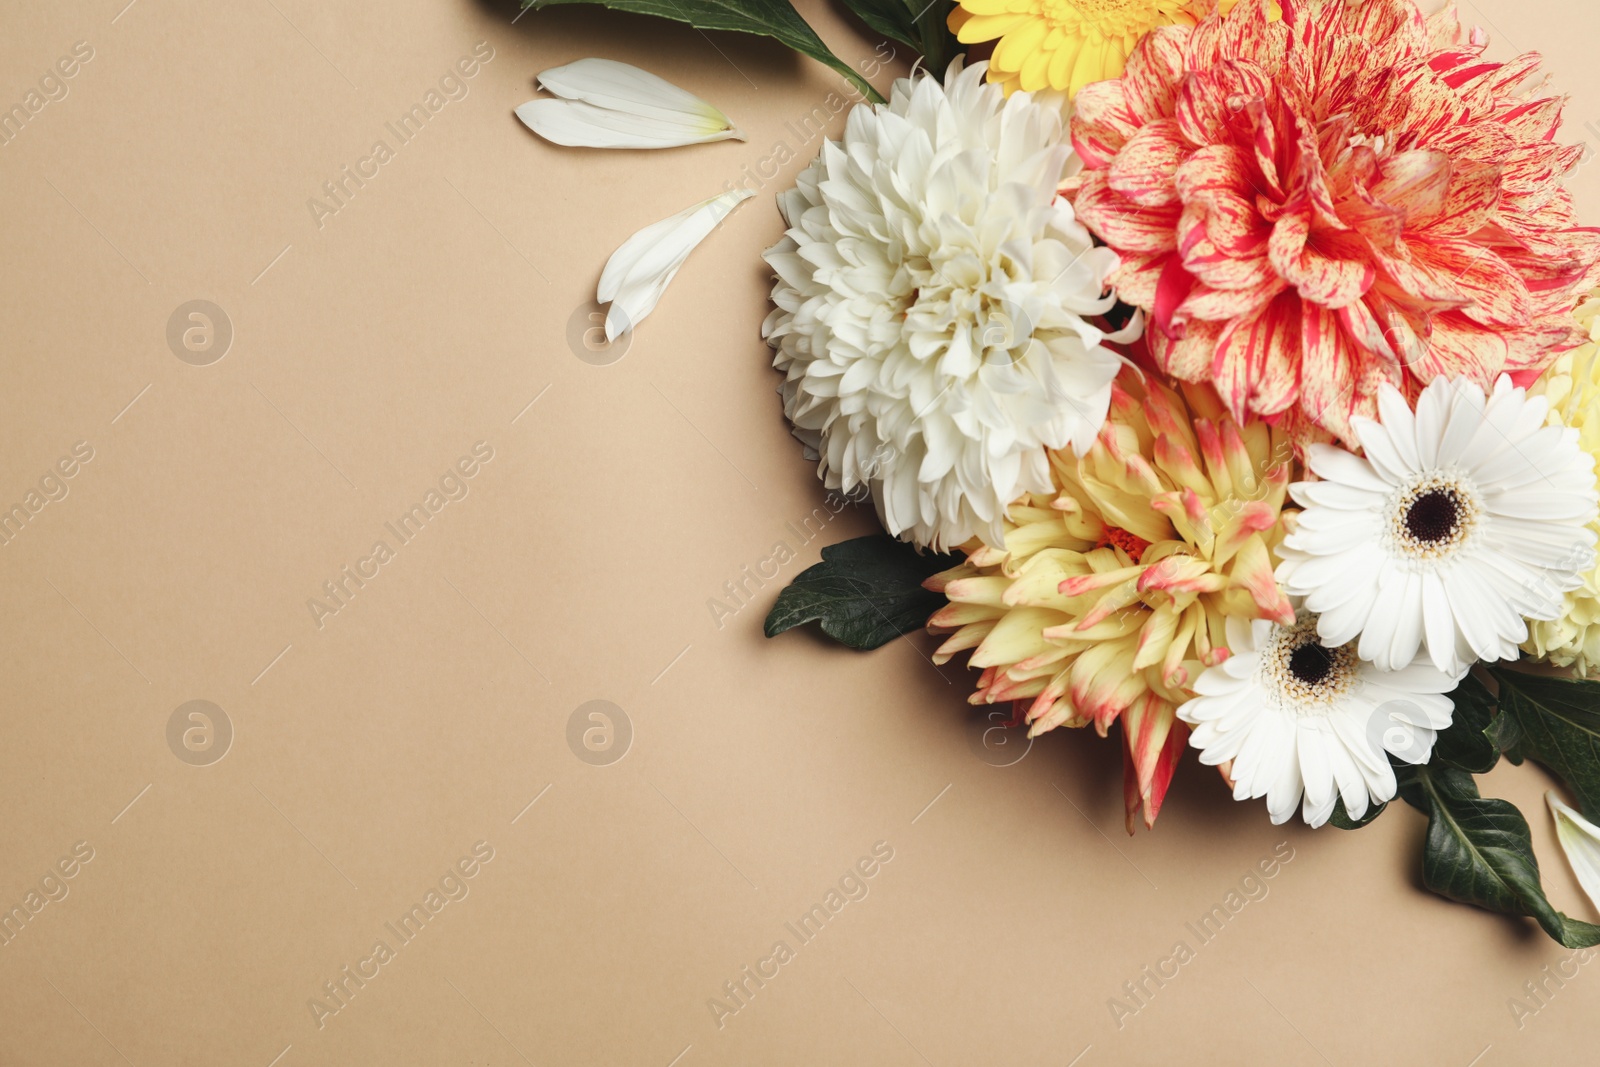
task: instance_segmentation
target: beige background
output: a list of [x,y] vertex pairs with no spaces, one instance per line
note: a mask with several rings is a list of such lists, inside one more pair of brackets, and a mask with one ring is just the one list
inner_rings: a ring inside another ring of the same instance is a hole
[[[1600,967],[1586,967],[1519,1029],[1507,1001],[1567,954],[1528,926],[1439,901],[1416,886],[1420,817],[1400,809],[1359,834],[1270,827],[1263,807],[1229,802],[1214,774],[1187,760],[1155,832],[1124,836],[1116,749],[1084,733],[1050,735],[1005,769],[978,758],[964,703],[970,676],[931,668],[920,639],[855,656],[798,633],[768,643],[759,630],[777,580],[718,629],[706,604],[821,503],[819,488],[783,424],[759,327],[768,279],[758,253],[781,232],[771,197],[817,148],[791,128],[840,87],[836,75],[763,42],[579,9],[526,15],[477,0],[10,3],[0,38],[0,105],[10,107],[81,40],[94,56],[0,153],[1,270],[0,504],[18,503],[79,440],[95,454],[0,552],[4,720],[0,749],[0,906],[12,908],[81,840],[95,855],[0,952],[0,1063],[53,1065],[730,1064],[1550,1063],[1592,1059]],[[651,154],[555,150],[513,120],[537,70],[592,53],[638,62],[724,106],[750,140]],[[694,257],[619,362],[570,343],[606,254],[635,229],[719,190],[777,154],[789,161]],[[1495,56],[1542,48],[1572,99],[1567,133],[1600,144],[1599,16],[1589,4],[1486,0],[1463,10],[1495,35]],[[305,603],[357,560],[479,440],[494,458],[320,630]],[[320,1029],[308,1002],[377,940],[480,840],[494,859]],[[307,204],[481,41],[494,58],[319,229]],[[1537,770],[1502,768],[1487,784],[1529,812],[1556,903],[1592,919],[1551,842]],[[236,335],[221,361],[194,367],[168,349],[167,319],[194,298],[220,304]],[[194,698],[219,704],[235,731],[225,759],[194,767],[168,747],[168,719]],[[568,717],[594,698],[615,702],[634,731],[622,761],[593,767],[568,748]],[[785,930],[881,840],[894,855],[809,945]],[[1295,856],[1209,945],[1187,930],[1283,841]],[[1182,939],[1196,955],[1119,1029],[1107,1002]],[[707,1002],[783,939],[796,954],[721,1028]],[[815,1],[803,11],[854,62],[877,44]],[[869,530],[871,516],[847,512],[782,570],[786,582],[828,542]],[[1600,168],[1574,178],[1589,217],[1600,218]]]

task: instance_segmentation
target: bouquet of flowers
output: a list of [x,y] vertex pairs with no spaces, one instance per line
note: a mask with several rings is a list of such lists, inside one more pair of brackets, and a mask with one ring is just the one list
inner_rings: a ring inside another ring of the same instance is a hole
[[[945,636],[934,658],[980,669],[971,703],[1007,706],[1032,737],[1066,726],[1120,734],[1129,829],[1153,825],[1186,749],[1216,768],[1236,800],[1264,800],[1270,820],[1359,828],[1397,796],[1428,816],[1423,881],[1441,895],[1535,921],[1567,947],[1600,944],[1600,927],[1558,913],[1543,893],[1527,821],[1508,801],[1480,796],[1475,778],[1505,759],[1538,761],[1569,789],[1576,808],[1550,794],[1560,842],[1588,894],[1599,901],[1600,736],[1600,622],[1596,458],[1600,448],[1600,230],[1580,225],[1562,181],[1584,152],[1556,141],[1563,103],[1535,83],[1538,55],[1490,62],[1484,33],[1398,0],[848,0],[863,23],[923,57],[884,101],[782,1],[604,0],[608,6],[772,36],[847,73],[861,93],[843,129],[777,200],[787,231],[765,256],[776,278],[763,334],[775,354],[784,412],[828,490],[870,495],[886,534],[832,546],[780,596],[766,623],[769,636],[810,621],[847,646],[869,649],[921,626]],[[588,59],[540,76],[551,95],[518,111],[539,135],[564,144],[654,148],[739,135],[718,109],[633,67]],[[733,190],[641,231],[613,255],[598,283],[610,337],[637,326],[693,249],[749,192]]]

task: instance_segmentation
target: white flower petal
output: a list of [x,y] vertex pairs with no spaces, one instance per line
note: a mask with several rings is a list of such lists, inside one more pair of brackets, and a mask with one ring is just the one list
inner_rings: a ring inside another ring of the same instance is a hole
[[1369,462],[1342,449],[1325,443],[1312,443],[1307,447],[1306,460],[1311,470],[1320,477],[1334,480],[1347,485],[1377,493],[1388,493],[1393,487]]
[[[1420,465],[1419,455],[1416,443],[1417,425],[1416,420],[1403,394],[1393,386],[1385,383],[1379,387],[1378,400],[1380,419],[1393,445],[1408,469],[1417,470]],[[1441,404],[1448,395],[1449,383],[1443,379],[1437,379],[1424,390],[1425,397],[1431,390],[1435,392],[1432,402]]]
[[1099,247],[1055,191],[1071,163],[1070,140],[1059,111],[981,80],[985,66],[957,61],[941,77],[922,72],[896,83],[888,105],[854,107],[840,141],[828,141],[779,202],[788,230],[766,256],[777,277],[764,334],[786,379],[785,413],[795,425],[815,429],[824,437],[819,473],[830,487],[868,486],[888,531],[920,545],[951,548],[977,536],[999,546],[1006,506],[1022,494],[1052,488],[1046,450],[1089,451],[1106,418],[1121,358],[1102,343],[1133,339],[1138,322],[1109,337],[1089,320],[1113,306],[1107,279],[1120,265],[1115,253]]
[[722,112],[704,101],[658,77],[631,65],[592,57],[540,73],[538,84],[561,99],[529,101],[516,109],[517,117],[543,138],[565,146],[609,148],[663,148],[743,137]]
[[1597,503],[1593,457],[1579,448],[1576,430],[1545,424],[1549,403],[1514,386],[1502,375],[1489,395],[1468,379],[1436,379],[1423,390],[1413,414],[1398,389],[1379,388],[1379,421],[1355,418],[1351,423],[1365,451],[1365,462],[1328,445],[1310,450],[1307,464],[1322,480],[1294,483],[1288,491],[1304,507],[1295,531],[1283,540],[1276,575],[1281,585],[1320,615],[1321,636],[1332,646],[1358,637],[1359,654],[1384,670],[1400,670],[1421,654],[1436,670],[1457,676],[1475,660],[1513,659],[1529,632],[1526,619],[1551,620],[1593,567]]
[[1560,799],[1554,791],[1547,791],[1546,800],[1554,818],[1558,841],[1567,860],[1585,893],[1596,908],[1600,908],[1600,829]]
[[1439,730],[1449,725],[1454,708],[1447,693],[1458,679],[1418,660],[1397,672],[1386,672],[1356,657],[1350,644],[1335,649],[1322,660],[1305,660],[1302,649],[1318,640],[1319,617],[1299,606],[1293,627],[1266,623],[1269,632],[1241,643],[1234,658],[1248,658],[1255,668],[1242,683],[1222,668],[1233,661],[1204,670],[1195,681],[1197,692],[1227,694],[1197,697],[1177,706],[1178,717],[1194,726],[1189,739],[1205,765],[1230,762],[1236,800],[1265,797],[1274,822],[1286,821],[1298,808],[1308,825],[1326,823],[1339,799],[1352,817],[1360,818],[1372,804],[1391,800],[1397,788],[1388,755],[1413,763],[1427,761]]
[[715,196],[638,231],[613,253],[602,272],[596,298],[602,303],[611,303],[605,326],[608,341],[634,328],[651,312],[672,279],[691,253],[734,208],[755,194],[748,190],[738,189]]

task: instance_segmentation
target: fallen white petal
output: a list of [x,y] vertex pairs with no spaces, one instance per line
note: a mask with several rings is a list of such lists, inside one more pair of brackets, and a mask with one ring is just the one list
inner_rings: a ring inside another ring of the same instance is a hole
[[1564,802],[1552,791],[1547,791],[1546,798],[1555,820],[1558,840],[1569,863],[1581,886],[1596,908],[1600,908],[1600,829]]
[[744,137],[720,110],[665,80],[633,66],[610,60],[588,58],[540,73],[539,85],[560,99],[529,101],[516,109],[516,114],[528,127],[545,139],[565,146],[611,148],[662,148]]
[[706,200],[636,232],[611,255],[603,271],[597,289],[597,301],[610,304],[605,325],[608,342],[637,326],[652,310],[691,252],[741,203],[755,194],[747,189],[735,189]]

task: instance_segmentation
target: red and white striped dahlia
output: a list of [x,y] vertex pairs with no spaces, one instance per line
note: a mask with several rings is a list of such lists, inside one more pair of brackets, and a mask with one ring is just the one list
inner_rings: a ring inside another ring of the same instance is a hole
[[1487,40],[1478,29],[1464,39],[1453,9],[1425,18],[1411,0],[1288,0],[1275,23],[1264,0],[1242,0],[1229,16],[1155,30],[1132,51],[1122,78],[1088,85],[1078,96],[1072,136],[1086,169],[1062,186],[1082,221],[1121,255],[1123,265],[1112,279],[1123,299],[1151,311],[1150,344],[1160,366],[1184,381],[1212,380],[1237,418],[1252,413],[1275,420],[1302,440],[1318,426],[1354,446],[1350,416],[1375,414],[1378,385],[1387,382],[1413,396],[1435,376],[1466,377],[1486,389],[1502,371],[1524,386],[1559,352],[1583,341],[1570,316],[1578,298],[1600,279],[1600,231],[1577,226],[1571,200],[1558,180],[1579,161],[1583,148],[1554,143],[1564,101],[1519,88],[1539,66],[1535,53],[1501,64],[1481,59]]

